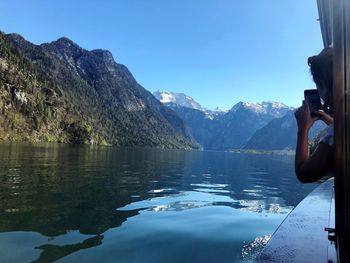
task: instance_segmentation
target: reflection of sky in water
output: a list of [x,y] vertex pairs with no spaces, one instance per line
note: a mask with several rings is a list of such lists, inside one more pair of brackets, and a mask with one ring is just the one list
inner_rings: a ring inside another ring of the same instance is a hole
[[240,248],[243,246],[242,237],[253,241],[257,235],[263,236],[269,234],[265,227],[274,228],[284,217],[278,214],[271,214],[244,212],[224,206],[207,206],[194,209],[176,210],[168,210],[159,213],[152,209],[140,211],[139,215],[128,219],[121,227],[109,230],[104,233],[103,245],[89,250],[80,251],[65,258],[60,262],[74,262],[80,260],[84,262],[94,262],[98,260],[102,262],[113,262],[110,258],[118,258],[118,262],[215,262],[220,259],[224,262],[229,259],[235,262],[242,257]]
[[250,155],[215,152],[110,148],[69,147],[64,145],[18,146],[0,146],[0,259],[6,259],[10,262],[29,262],[37,259],[42,262],[58,261],[65,262],[230,262],[249,261],[266,240],[265,236],[272,234],[288,212],[306,196],[314,186],[305,186],[298,183],[294,175],[293,158],[288,156]]
[[194,208],[197,208],[205,206],[213,205],[218,202],[222,203],[221,204],[225,203],[230,206],[237,201],[230,198],[230,197],[192,191],[189,191],[174,195],[170,195],[166,197],[158,197],[132,203],[118,209],[119,211],[143,209],[146,209],[154,211],[158,211],[173,210],[177,211]]
[[[208,190],[209,186],[207,183],[207,188],[200,189],[196,188],[192,191],[188,191],[180,193],[161,197],[157,197],[131,203],[123,207],[117,209],[118,211],[137,210],[145,209],[158,212],[161,211],[178,211],[208,206],[214,206],[218,205],[223,206],[227,206],[246,211],[262,213],[262,212],[269,213],[274,213],[285,214],[291,211],[292,207],[283,207],[278,203],[278,199],[273,203],[268,203],[264,200],[235,200],[228,196],[220,195],[217,193],[219,186],[215,184],[214,189]],[[156,193],[161,193],[169,191],[169,189],[157,189]],[[228,191],[221,190],[225,193],[230,192]],[[252,190],[248,191],[244,190],[250,194]],[[215,192],[216,194],[211,193],[211,190]],[[226,185],[221,186],[225,187]]]

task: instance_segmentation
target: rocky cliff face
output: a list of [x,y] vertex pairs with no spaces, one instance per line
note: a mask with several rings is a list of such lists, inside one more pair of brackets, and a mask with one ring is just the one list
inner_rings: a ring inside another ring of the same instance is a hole
[[169,148],[199,148],[198,144],[186,133],[182,120],[171,110],[165,107],[141,86],[137,82],[127,68],[123,65],[116,63],[112,55],[109,51],[99,49],[90,51],[85,50],[67,38],[61,38],[56,41],[40,45],[35,45],[16,34],[5,35],[0,33],[0,84],[1,90],[0,109],[3,113],[0,120],[2,124],[0,132],[0,138],[7,140],[54,141],[80,143],[96,143],[120,145],[155,146]]

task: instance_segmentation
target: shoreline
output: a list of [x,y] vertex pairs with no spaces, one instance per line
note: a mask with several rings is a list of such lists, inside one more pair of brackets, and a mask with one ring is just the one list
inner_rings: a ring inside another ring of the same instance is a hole
[[268,154],[285,155],[295,155],[295,150],[288,149],[282,150],[267,150],[249,149],[229,149],[231,150],[227,150],[227,152],[236,153],[241,153],[258,154]]

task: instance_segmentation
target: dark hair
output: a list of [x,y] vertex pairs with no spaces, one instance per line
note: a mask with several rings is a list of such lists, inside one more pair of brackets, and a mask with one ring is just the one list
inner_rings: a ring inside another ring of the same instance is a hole
[[333,103],[333,48],[329,47],[322,50],[318,55],[314,56],[308,58],[308,65],[310,66],[310,70],[314,81],[318,87],[326,88],[326,95],[324,99],[324,103],[325,109],[332,109]]

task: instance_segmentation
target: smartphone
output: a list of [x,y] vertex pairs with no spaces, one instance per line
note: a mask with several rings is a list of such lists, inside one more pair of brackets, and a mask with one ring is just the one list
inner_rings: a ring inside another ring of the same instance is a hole
[[312,117],[316,117],[317,115],[317,113],[316,112],[322,108],[321,100],[317,89],[312,89],[308,90],[305,90],[304,93],[305,100],[309,103],[311,115]]

